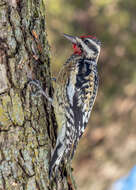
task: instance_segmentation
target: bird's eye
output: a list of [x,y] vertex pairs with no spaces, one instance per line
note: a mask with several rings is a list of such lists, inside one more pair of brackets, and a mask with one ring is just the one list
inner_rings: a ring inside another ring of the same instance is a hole
[[86,40],[83,42],[88,45],[90,43],[88,42],[90,41]]

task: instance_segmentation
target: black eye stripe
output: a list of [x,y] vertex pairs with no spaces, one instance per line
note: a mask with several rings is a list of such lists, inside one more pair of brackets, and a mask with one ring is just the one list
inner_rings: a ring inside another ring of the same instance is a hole
[[95,46],[94,44],[93,46],[92,42],[91,44],[89,40],[85,40],[84,43],[91,49],[96,52],[98,52],[96,47]]
[[[101,42],[99,40],[95,39],[90,39],[93,41],[98,45],[101,46]],[[86,43],[87,45],[92,42],[89,41],[89,39],[84,39],[84,43]]]
[[94,51],[97,51],[97,49],[94,45],[90,44],[88,44],[88,47]]
[[85,40],[84,43],[88,45],[89,44],[91,43],[87,40]]

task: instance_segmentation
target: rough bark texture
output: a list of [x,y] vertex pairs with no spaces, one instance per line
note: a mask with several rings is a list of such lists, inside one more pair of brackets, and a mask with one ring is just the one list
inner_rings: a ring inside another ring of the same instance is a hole
[[[36,97],[28,84],[28,78],[39,80],[44,88],[51,97],[52,91],[49,66],[49,48],[46,37],[45,12],[44,5],[42,0],[5,0],[0,0],[0,190],[37,190],[56,189],[56,185],[55,181],[51,186],[48,177],[48,164],[50,157],[51,147],[55,144],[56,128],[56,124],[53,109],[50,104],[42,96]],[[64,178],[63,182],[60,182],[61,186],[60,189],[70,189],[67,179]]]

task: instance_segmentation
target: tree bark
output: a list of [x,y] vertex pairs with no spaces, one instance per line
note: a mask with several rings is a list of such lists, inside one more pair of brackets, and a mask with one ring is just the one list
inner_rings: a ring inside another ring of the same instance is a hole
[[0,0],[0,190],[30,190],[63,189],[70,189],[70,185],[66,176],[60,183],[60,187],[58,187],[58,183],[54,181],[51,184],[48,177],[48,167],[51,151],[51,147],[55,144],[57,124],[55,119],[54,110],[50,103],[41,96],[35,96],[27,81],[30,79],[39,80],[41,83],[44,89],[51,97],[53,92],[50,77],[50,70],[49,47],[46,34],[45,13],[44,3],[43,0]]

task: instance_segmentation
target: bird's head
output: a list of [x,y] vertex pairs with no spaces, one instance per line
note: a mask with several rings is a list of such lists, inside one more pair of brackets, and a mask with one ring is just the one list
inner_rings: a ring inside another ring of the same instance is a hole
[[98,57],[100,53],[101,42],[94,37],[90,36],[91,35],[85,36],[80,36],[80,37],[68,35],[66,34],[64,34],[64,38],[65,37],[73,43],[73,46],[74,54],[80,55],[84,56],[89,59],[94,59]]

